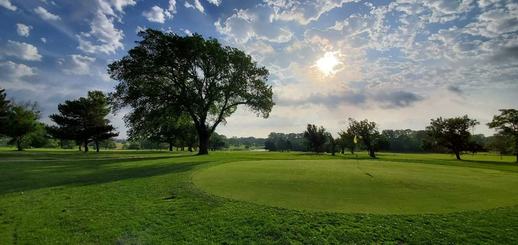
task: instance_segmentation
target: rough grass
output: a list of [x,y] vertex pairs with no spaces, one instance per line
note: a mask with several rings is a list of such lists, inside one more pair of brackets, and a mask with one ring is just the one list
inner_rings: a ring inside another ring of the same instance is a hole
[[[397,215],[351,214],[324,212],[313,212],[279,208],[208,195],[193,184],[191,178],[196,171],[236,161],[281,160],[311,160],[350,159],[355,157],[349,155],[336,157],[296,153],[215,152],[208,156],[194,156],[176,153],[119,151],[83,154],[73,151],[30,151],[24,152],[0,151],[0,244],[93,244],[228,243],[310,243],[314,244],[337,243],[499,243],[518,244],[518,210],[516,206],[475,211],[438,214]],[[404,162],[437,165],[461,166],[468,171],[490,169],[511,173],[518,172],[518,167],[511,163],[515,158],[484,155],[476,156],[464,156],[466,161],[456,162],[451,155],[433,154],[380,154],[380,161]],[[359,164],[371,162],[363,153],[358,158]]]

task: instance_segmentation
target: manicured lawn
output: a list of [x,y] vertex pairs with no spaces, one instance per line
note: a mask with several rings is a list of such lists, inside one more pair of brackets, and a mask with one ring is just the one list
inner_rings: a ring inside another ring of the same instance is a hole
[[401,214],[439,213],[485,209],[516,205],[518,200],[518,173],[487,169],[427,164],[380,161],[343,160],[279,160],[234,162],[204,169],[196,173],[193,178],[195,184],[204,190],[215,195],[272,206],[304,210],[341,212],[348,213]]
[[[105,244],[210,243],[331,243],[481,243],[518,244],[518,204],[515,190],[518,177],[518,165],[511,163],[514,158],[485,155],[465,156],[466,161],[456,162],[451,155],[433,154],[380,154],[379,160],[369,160],[363,153],[358,156],[335,156],[292,153],[242,152],[215,152],[208,156],[193,156],[188,154],[153,151],[145,152],[119,151],[83,154],[73,151],[38,151],[16,152],[3,149],[0,153],[0,244]],[[355,206],[345,200],[344,194],[354,194]],[[253,194],[251,199],[240,196],[248,187]],[[228,193],[243,201],[225,198]],[[377,203],[369,203],[370,198],[384,201]],[[389,192],[397,193],[401,200],[394,198]],[[308,201],[299,201],[303,192]],[[313,210],[334,210],[338,212],[306,211]],[[288,190],[295,190],[292,195],[283,195]],[[407,213],[402,215],[386,215],[386,213]],[[295,184],[285,178],[295,178]],[[336,184],[336,192],[330,186]]]

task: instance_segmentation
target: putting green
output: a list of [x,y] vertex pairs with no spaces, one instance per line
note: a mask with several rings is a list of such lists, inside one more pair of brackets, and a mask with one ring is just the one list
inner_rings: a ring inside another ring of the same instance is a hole
[[427,164],[376,161],[336,160],[273,160],[271,161],[257,161],[235,162],[202,169],[193,175],[193,182],[204,191],[219,196],[271,206],[302,210],[325,211],[352,213],[398,214],[441,213],[486,209],[514,205],[518,204],[518,174],[516,173],[485,169]]

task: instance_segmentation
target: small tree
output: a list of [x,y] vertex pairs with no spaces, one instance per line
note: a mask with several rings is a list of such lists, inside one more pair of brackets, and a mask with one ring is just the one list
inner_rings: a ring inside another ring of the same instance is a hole
[[226,118],[235,112],[239,105],[245,105],[258,114],[267,118],[274,104],[272,98],[273,94],[271,86],[267,84],[268,72],[266,68],[258,66],[249,55],[235,48],[222,46],[216,39],[204,39],[201,35],[183,36],[149,29],[139,34],[142,38],[133,49],[129,51],[127,56],[109,65],[109,72],[112,78],[119,81],[112,96],[114,105],[118,108],[129,106],[134,110],[145,110],[151,108],[157,108],[188,113],[197,130],[199,143],[199,154],[208,154],[209,139],[220,123],[224,123]]
[[39,116],[39,111],[37,111],[35,105],[12,105],[7,114],[5,135],[6,135],[12,138],[11,142],[15,143],[18,151],[22,151],[24,144],[23,144],[25,137],[36,131],[40,128],[38,120]]
[[347,130],[348,134],[356,137],[356,138],[361,140],[368,151],[371,158],[376,158],[375,152],[375,148],[376,142],[379,137],[379,133],[377,129],[377,126],[375,122],[370,122],[366,119],[362,121],[357,121],[349,117],[349,126]]
[[460,153],[465,150],[469,150],[469,144],[471,137],[470,129],[479,124],[477,120],[471,119],[466,115],[462,117],[448,118],[444,119],[441,117],[436,119],[432,119],[430,125],[426,128],[428,135],[434,139],[434,143],[445,147],[452,151],[455,155],[457,160],[461,160]]
[[118,133],[114,132],[114,128],[106,117],[110,112],[110,108],[108,104],[106,96],[100,91],[90,91],[87,98],[81,97],[76,100],[68,100],[64,103],[58,105],[59,114],[50,115],[50,118],[58,125],[49,127],[49,133],[59,139],[64,139],[75,140],[83,144],[85,152],[88,152],[88,144],[93,141],[99,153],[99,143],[104,140],[109,139],[118,135]]
[[317,127],[317,126],[312,124],[308,124],[307,127],[306,131],[304,133],[304,138],[305,138],[310,150],[314,152],[319,153],[323,152],[325,149],[325,147],[329,137],[324,127],[320,126],[321,127]]
[[513,141],[514,145],[514,151],[516,155],[516,161],[518,164],[518,110],[514,109],[500,109],[500,115],[494,115],[492,122],[488,123],[488,127],[498,130],[499,134],[508,138]]

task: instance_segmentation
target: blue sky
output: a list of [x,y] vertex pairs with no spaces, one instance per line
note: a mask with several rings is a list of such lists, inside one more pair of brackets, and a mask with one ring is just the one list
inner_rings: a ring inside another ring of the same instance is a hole
[[[106,75],[106,65],[124,56],[138,38],[136,33],[143,28],[154,28],[186,35],[196,32],[208,37],[218,38],[222,43],[242,49],[270,71],[269,83],[273,85],[276,104],[269,119],[258,118],[244,108],[238,110],[218,131],[230,136],[265,136],[270,132],[301,132],[307,123],[323,125],[335,133],[342,129],[348,117],[375,120],[381,128],[400,128],[423,129],[431,118],[455,116],[467,114],[485,124],[501,108],[518,108],[518,3],[510,0],[457,1],[449,0],[419,1],[355,1],[351,0],[313,1],[268,0],[260,1],[200,0],[171,0],[155,1],[133,0],[84,0],[80,1],[36,0],[0,0],[0,87],[6,88],[8,96],[19,102],[34,101],[39,103],[44,121],[48,122],[48,115],[56,112],[58,103],[85,95],[88,90],[112,91],[116,83]],[[123,111],[110,117],[124,138]],[[474,130],[478,133],[492,134],[486,126],[480,125]]]

